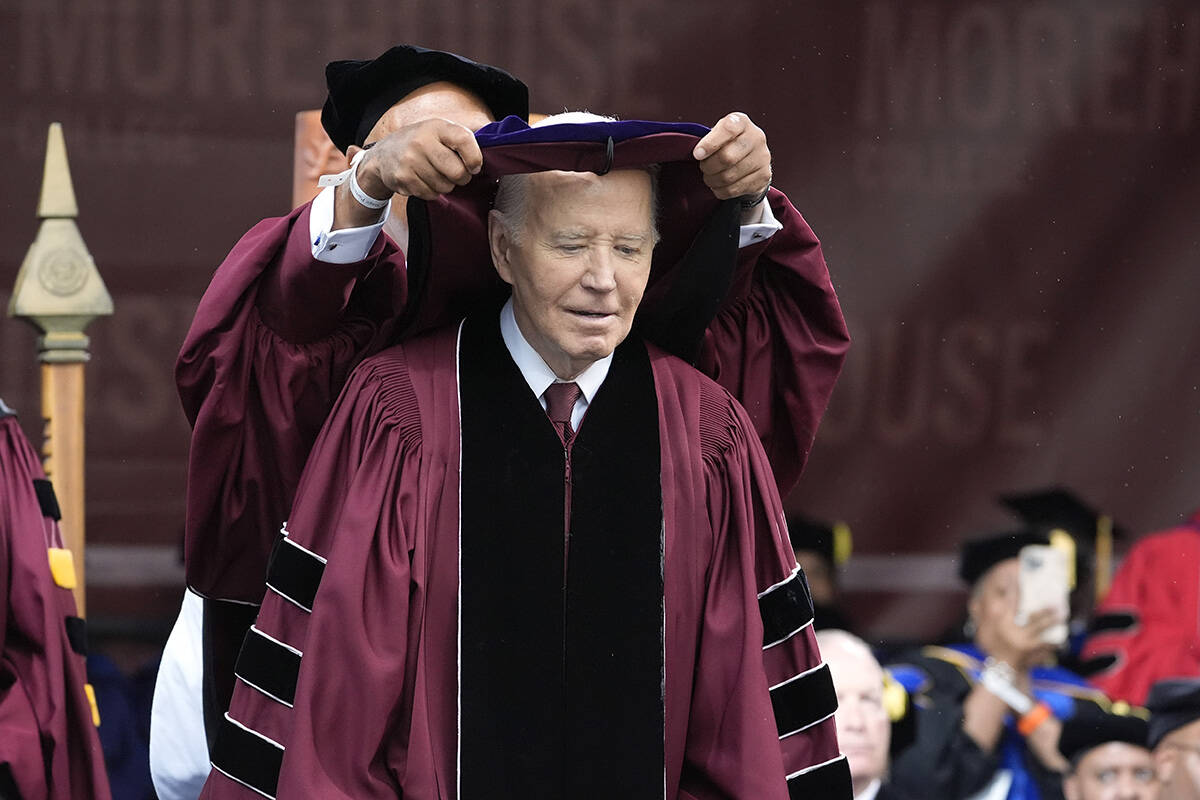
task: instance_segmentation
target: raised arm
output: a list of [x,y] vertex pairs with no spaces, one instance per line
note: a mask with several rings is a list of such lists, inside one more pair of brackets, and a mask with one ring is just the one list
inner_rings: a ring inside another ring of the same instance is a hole
[[786,495],[798,480],[845,356],[850,341],[819,242],[810,227],[782,193],[769,189],[772,177],[771,158],[764,132],[745,115],[736,111],[719,120],[693,150],[708,185],[719,199],[743,197],[741,246],[732,286],[723,306],[708,329],[697,366],[728,389],[748,411],[769,458],[781,495]]

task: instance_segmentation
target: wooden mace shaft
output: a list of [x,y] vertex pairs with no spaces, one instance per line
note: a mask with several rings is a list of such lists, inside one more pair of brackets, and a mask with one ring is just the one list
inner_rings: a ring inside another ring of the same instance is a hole
[[73,591],[79,616],[85,617],[85,491],[84,362],[72,363],[45,363],[41,364],[42,384],[42,416],[45,423],[43,446],[44,469],[53,484],[62,514],[60,524],[65,546],[73,553],[77,582]]

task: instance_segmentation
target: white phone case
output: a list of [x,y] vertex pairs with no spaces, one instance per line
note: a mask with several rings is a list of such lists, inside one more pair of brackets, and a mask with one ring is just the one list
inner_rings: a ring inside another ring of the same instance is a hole
[[1018,624],[1024,624],[1032,614],[1046,608],[1054,608],[1063,622],[1045,630],[1042,640],[1059,646],[1065,642],[1068,634],[1066,622],[1069,616],[1069,600],[1068,569],[1065,553],[1058,549],[1043,545],[1029,545],[1020,550]]

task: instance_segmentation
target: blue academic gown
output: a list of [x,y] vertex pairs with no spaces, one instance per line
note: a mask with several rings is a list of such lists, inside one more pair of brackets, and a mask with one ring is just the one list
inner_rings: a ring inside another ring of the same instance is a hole
[[[948,800],[970,797],[989,783],[1001,769],[1013,774],[1006,800],[1055,800],[1061,797],[1061,776],[1043,767],[1030,752],[1016,726],[1016,717],[1009,717],[995,753],[983,752],[962,730],[962,704],[980,677],[986,655],[972,644],[926,647],[910,658],[889,667],[895,678],[916,698],[919,711],[916,742],[893,763],[892,780],[902,787]],[[1031,673],[1034,699],[1047,705],[1058,720],[1072,718],[1080,702],[1103,703],[1103,695],[1069,670],[1058,666],[1035,667]]]

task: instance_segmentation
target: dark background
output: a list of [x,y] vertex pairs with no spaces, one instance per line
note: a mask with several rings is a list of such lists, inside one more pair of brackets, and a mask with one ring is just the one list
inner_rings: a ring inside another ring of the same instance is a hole
[[[0,206],[0,292],[7,293],[34,234],[47,124],[63,122],[80,211],[79,226],[114,298],[117,314],[94,323],[88,390],[89,617],[104,637],[138,634],[151,645],[175,614],[182,586],[178,558],[188,431],[172,386],[173,361],[199,296],[223,255],[254,221],[289,210],[295,113],[323,102],[323,64],[332,58],[371,57],[400,40],[449,49],[508,68],[529,83],[534,111],[584,108],[625,117],[714,122],[727,111],[744,110],[769,133],[776,180],[820,235],[855,343],[801,486],[787,506],[851,524],[857,550],[845,576],[852,617],[874,637],[916,639],[938,633],[962,606],[951,554],[962,537],[1007,523],[993,495],[1053,483],[1069,485],[1137,534],[1169,525],[1200,504],[1199,224],[1200,10],[1189,4],[1116,0],[1080,2],[746,2],[627,0],[376,2],[272,0],[0,0],[0,153],[6,154]],[[0,321],[0,395],[20,411],[31,439],[40,442],[34,333],[16,321]]]

